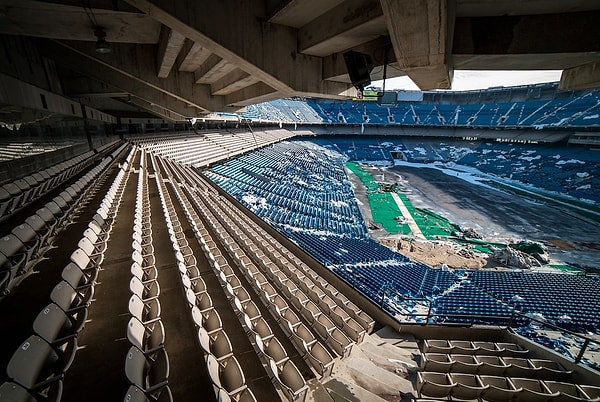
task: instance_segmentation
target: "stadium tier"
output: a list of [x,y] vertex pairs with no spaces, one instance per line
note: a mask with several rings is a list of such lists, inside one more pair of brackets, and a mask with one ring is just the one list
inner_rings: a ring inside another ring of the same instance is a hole
[[[56,188],[49,192],[41,177],[28,193],[9,195],[4,221],[11,232],[2,233],[2,265],[4,297],[0,301],[0,317],[11,324],[0,359],[5,370],[0,387],[0,400],[76,401],[86,394],[88,400],[190,400],[200,395],[207,400],[265,401],[270,400],[304,401],[325,397],[344,371],[357,370],[357,361],[376,378],[386,378],[391,390],[415,397],[492,398],[552,398],[576,394],[583,401],[599,397],[593,357],[572,355],[573,348],[595,352],[595,345],[570,345],[566,339],[551,338],[535,330],[539,317],[574,331],[598,331],[598,280],[592,276],[432,269],[382,245],[370,237],[344,167],[343,142],[334,146],[330,139],[290,140],[297,133],[282,129],[239,133],[214,133],[141,137],[108,144],[69,162],[46,179]],[[383,323],[393,323],[420,335],[418,341],[390,337]],[[368,353],[402,362],[391,372],[362,359]],[[378,398],[376,389],[351,384],[364,400]],[[408,152],[418,147],[398,142],[391,152]],[[564,354],[565,358],[538,347],[530,339]],[[444,328],[446,336],[441,338],[429,328]],[[289,239],[315,259],[295,250]],[[429,148],[432,154],[442,155],[445,151]],[[515,310],[523,313],[508,323]]]
[[[279,100],[248,106],[248,110],[241,116],[252,120],[303,124],[352,125],[386,125],[481,128],[494,128],[498,129],[525,128],[541,129],[546,128],[587,128],[600,126],[600,90],[574,91],[559,91],[556,84],[542,84],[539,88],[526,87],[499,91],[493,97],[494,91],[448,92],[425,92],[420,95],[421,101],[395,101],[389,104],[380,104],[376,101],[343,101],[312,99],[301,100],[291,99]],[[537,98],[531,95],[532,91],[536,92]]]

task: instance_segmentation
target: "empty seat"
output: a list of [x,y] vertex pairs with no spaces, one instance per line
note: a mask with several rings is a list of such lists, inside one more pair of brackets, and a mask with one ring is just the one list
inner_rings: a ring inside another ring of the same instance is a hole
[[579,385],[580,389],[591,399],[595,401],[599,401],[600,399],[600,386],[590,385]]
[[63,374],[70,366],[73,360],[76,349],[76,338],[72,338],[60,349],[54,348],[47,342],[37,335],[31,335],[26,341],[22,343],[12,356],[7,367],[7,374],[10,379],[29,390],[35,390],[52,382],[62,379]]
[[426,353],[421,355],[421,371],[438,372],[447,373],[451,371],[453,366],[455,365],[455,361],[451,359],[449,355],[441,353]]
[[544,384],[544,383],[536,379],[526,378],[512,378],[511,376],[510,380],[516,388],[520,388],[522,389],[521,393],[517,394],[517,398],[519,401],[536,402],[547,401],[560,395],[560,392],[551,392]]
[[62,280],[52,289],[50,297],[52,302],[56,304],[66,313],[70,315],[79,314],[83,314],[87,315],[87,309],[93,296],[93,287],[88,288],[85,292],[77,291],[70,286],[66,281]]
[[40,238],[36,232],[27,224],[25,223],[14,227],[11,233],[17,237],[25,247],[27,256],[26,258],[25,265],[26,265],[36,257],[39,249],[41,245]]
[[453,351],[453,346],[446,340],[424,340],[423,352],[428,353],[444,353],[449,354]]
[[511,383],[507,377],[494,376],[480,375],[479,378],[482,385],[487,387],[482,392],[481,396],[484,400],[494,402],[514,400],[522,390],[521,388],[517,388]]
[[35,402],[39,401],[56,402],[61,400],[63,389],[63,381],[60,379],[55,381],[51,381],[47,384],[43,384],[35,390],[27,390],[18,384],[13,382],[5,382],[0,385],[0,400],[8,402]]
[[214,331],[209,335],[205,328],[199,326],[198,331],[198,340],[206,355],[212,354],[218,361],[227,359],[233,355],[233,350],[229,338],[225,332],[221,329]]
[[508,367],[502,359],[498,356],[484,356],[476,355],[475,358],[476,362],[482,363],[478,370],[479,374],[494,376],[502,376],[505,372]]
[[39,237],[40,241],[40,247],[44,247],[50,242],[51,238],[51,232],[50,228],[39,215],[33,214],[24,221],[36,232]]
[[215,309],[211,309],[203,313],[194,305],[192,308],[192,318],[194,322],[197,327],[202,327],[210,334],[222,329],[222,324],[220,316]]
[[419,371],[417,374],[417,392],[419,397],[426,396],[436,398],[447,398],[456,386],[456,384],[451,381],[448,375],[444,373],[424,372]]
[[278,367],[285,363],[289,358],[287,353],[277,338],[273,337],[264,341],[262,339],[259,335],[256,335],[255,340],[256,343],[261,352],[266,355],[269,359],[273,360]]
[[347,357],[350,353],[353,343],[342,331],[335,327],[329,334],[326,340],[326,343],[342,358]]
[[478,400],[484,390],[488,388],[488,384],[484,386],[476,375],[459,373],[451,373],[449,377],[451,381],[457,385],[451,391],[452,399],[471,400]]
[[513,343],[509,343],[503,342],[505,343],[497,342],[497,347],[500,351],[501,349],[500,356],[503,356],[525,357],[529,354],[529,350],[517,344]]
[[287,397],[289,401],[304,401],[308,388],[304,379],[294,363],[290,360],[287,360],[280,368],[273,360],[269,360],[270,367],[275,377],[276,382]]
[[131,383],[139,388],[146,394],[153,393],[167,386],[170,368],[169,363],[168,356],[164,348],[159,349],[151,358],[147,356],[139,349],[135,346],[131,346],[127,355],[125,363],[125,373],[128,379]]
[[537,378],[546,380],[555,380],[555,381],[567,379],[573,371],[571,370],[567,370],[563,365],[558,362],[552,360],[542,359],[529,359],[530,363],[536,368],[542,368],[537,374]]
[[469,341],[455,340],[451,340],[449,343],[452,348],[451,353],[460,354],[474,354],[478,352],[479,348],[473,345],[473,343]]
[[482,341],[472,341],[473,345],[479,349],[477,353],[477,354],[482,355],[498,356],[504,349],[499,349],[497,345],[498,344],[494,342]]
[[13,277],[19,274],[23,273],[27,259],[27,250],[24,244],[20,241],[18,237],[11,233],[5,236],[0,239],[0,254],[3,254],[6,258],[8,262],[0,269],[5,270],[9,270],[13,273]]
[[449,357],[454,363],[452,370],[453,372],[474,374],[478,373],[483,363],[477,360],[474,355],[467,355],[453,354]]
[[50,303],[40,311],[33,323],[33,328],[34,332],[47,342],[51,344],[60,345],[67,341],[69,338],[77,336],[85,324],[86,315],[82,314],[72,316],[68,316],[57,304]]
[[168,385],[167,385],[160,389],[147,394],[142,390],[135,385],[131,385],[128,389],[122,402],[173,402],[173,398],[172,393]]
[[562,382],[550,381],[544,381],[544,383],[550,392],[553,393],[559,392],[559,396],[553,398],[553,401],[564,402],[572,402],[585,401],[591,399],[584,392],[580,387],[575,384]]
[[139,320],[145,325],[151,324],[161,319],[160,318],[161,308],[158,299],[152,299],[145,303],[136,295],[134,293],[129,300],[129,311],[131,315]]
[[207,360],[207,366],[211,379],[217,388],[221,388],[225,390],[230,398],[234,398],[245,390],[247,387],[244,374],[236,358],[232,356],[220,362],[212,355],[208,355]]
[[505,371],[505,375],[511,377],[529,377],[533,378],[541,371],[541,367],[533,367],[528,359],[515,357],[503,357],[501,358],[508,367]]
[[160,287],[157,281],[150,281],[143,283],[136,275],[131,277],[129,287],[131,292],[139,297],[145,303],[151,300],[159,297],[160,293]]
[[329,352],[324,347],[320,342],[314,342],[310,345],[304,344],[307,351],[307,357],[311,365],[321,376],[325,377],[331,374],[333,368],[334,362],[333,358]]
[[131,317],[128,323],[127,333],[127,337],[130,343],[138,348],[145,354],[152,354],[164,347],[165,334],[163,325],[160,320],[144,325],[137,317]]
[[71,262],[62,270],[61,275],[62,279],[66,281],[72,287],[77,291],[85,291],[86,289],[95,285],[95,281],[97,277],[98,271],[89,269],[85,271],[81,270],[77,265]]

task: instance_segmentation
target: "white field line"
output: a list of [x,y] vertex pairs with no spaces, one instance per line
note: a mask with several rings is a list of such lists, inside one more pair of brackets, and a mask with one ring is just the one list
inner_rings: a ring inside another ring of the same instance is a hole
[[417,239],[425,240],[425,237],[416,223],[414,219],[400,198],[396,193],[391,192],[392,197],[400,210],[413,234]]

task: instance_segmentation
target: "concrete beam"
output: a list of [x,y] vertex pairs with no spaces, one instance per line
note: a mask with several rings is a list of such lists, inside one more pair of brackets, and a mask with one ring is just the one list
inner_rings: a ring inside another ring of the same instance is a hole
[[454,68],[458,70],[562,70],[572,68],[583,64],[596,62],[600,57],[600,51],[598,52],[551,53],[541,54],[530,53],[520,54],[493,54],[485,55],[463,54],[453,54]]
[[[201,2],[173,2],[169,0],[125,0],[130,4],[151,16],[162,23],[180,32],[190,39],[245,71],[279,92],[284,96],[290,96],[297,92],[307,92],[318,93],[322,96],[338,96],[327,92],[321,78],[322,66],[321,58],[297,53],[297,31],[292,28],[266,22],[265,3],[258,1],[250,1],[224,8],[221,0],[208,0]],[[223,29],[230,26],[235,26],[235,29]]]
[[142,84],[163,92],[174,98],[207,112],[218,110],[224,110],[223,97],[213,97],[210,93],[210,88],[202,85],[195,85],[194,74],[185,72],[181,72],[175,69],[165,78],[158,78],[154,69],[156,57],[156,46],[122,44],[114,47],[113,52],[109,54],[98,55],[91,46],[80,43],[70,43],[69,45],[73,50],[85,55],[97,63],[103,64],[126,75]]
[[182,48],[185,40],[185,37],[179,33],[163,25],[161,31],[158,48],[157,57],[157,76],[160,78],[166,78],[169,74],[176,61],[176,59]]
[[159,105],[153,104],[142,99],[132,96],[127,99],[126,101],[143,109],[148,112],[166,120],[175,122],[176,121],[185,121],[186,117],[177,113],[171,111]]
[[537,15],[488,17],[456,18],[454,42],[452,49],[452,54],[469,55],[497,55],[526,54],[539,55],[548,54],[596,52],[600,50],[600,30],[597,25],[600,20],[600,9],[595,11]]
[[593,88],[600,88],[600,62],[593,62],[562,71],[559,87],[559,89],[570,90],[577,90]]
[[188,39],[186,39],[183,47],[178,57],[178,61],[177,62],[179,71],[194,72],[200,68],[200,67],[206,60],[211,54],[208,50]]
[[549,14],[564,13],[566,8],[570,12],[588,11],[597,10],[599,6],[598,0],[577,0],[571,1],[566,4],[561,1],[537,0],[518,1],[510,0],[459,0],[457,3],[457,16],[462,17],[504,16]]
[[407,0],[400,2],[393,0],[380,0],[393,47],[399,67],[423,90],[439,88],[450,89],[452,78],[451,53],[454,28],[454,16],[453,0]]
[[[9,0],[0,0],[0,33],[57,39],[91,41],[95,42],[97,38],[94,35],[93,26],[84,8],[80,5],[76,6],[56,4],[43,1],[21,0],[17,1]],[[97,21],[106,31],[106,40],[110,43],[128,43],[157,44],[160,30],[160,24],[146,14],[99,9],[94,9],[94,15]]]
[[279,0],[281,1],[272,0],[267,2],[268,21],[274,23],[291,27],[298,28],[302,27],[322,14],[342,3],[345,0]]
[[382,9],[378,0],[347,0],[299,29],[298,38],[298,46],[301,53],[324,57],[332,53],[343,51],[363,42],[367,42],[387,33]]
[[118,70],[107,64],[99,61],[60,42],[52,41],[44,41],[40,46],[40,51],[48,57],[53,57],[58,61],[67,64],[70,69],[77,71],[102,82],[154,104],[159,105],[171,111],[184,116],[195,117],[198,115],[191,114],[192,110],[188,107],[188,103],[172,96],[155,87],[148,85],[141,80],[135,78],[130,75]]
[[255,84],[225,96],[225,101],[227,105],[236,107],[245,106],[252,104],[264,102],[283,97],[275,89],[262,82],[258,82]]
[[209,56],[199,69],[194,72],[195,82],[199,84],[210,84],[221,78],[235,69],[235,65],[213,54]]
[[211,92],[213,96],[220,95],[227,95],[254,84],[258,82],[257,78],[239,69],[236,69],[215,82],[211,84]]

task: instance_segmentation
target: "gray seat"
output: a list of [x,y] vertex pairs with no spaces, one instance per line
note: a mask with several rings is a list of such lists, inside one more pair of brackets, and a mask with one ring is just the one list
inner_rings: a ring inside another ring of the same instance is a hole
[[522,392],[516,396],[518,401],[539,402],[548,401],[559,396],[560,392],[551,392],[544,384],[544,383],[536,379],[528,378],[510,378],[510,380],[516,388],[521,388]]
[[140,349],[145,354],[152,354],[164,347],[165,336],[163,323],[160,320],[149,324],[145,325],[138,319],[135,317],[131,317],[128,323],[127,332],[127,336],[130,343]]
[[50,383],[61,380],[65,371],[67,371],[73,361],[77,345],[76,338],[72,338],[60,348],[54,348],[47,342],[37,335],[31,335],[27,340],[20,345],[11,358],[7,367],[7,375],[13,381],[31,391],[36,391],[47,387]]
[[152,394],[167,386],[170,368],[169,363],[168,356],[164,348],[159,349],[152,358],[146,355],[139,349],[135,346],[131,346],[127,355],[125,363],[125,374],[129,381],[140,389],[147,395]]
[[41,401],[48,402],[58,402],[62,399],[63,385],[62,378],[52,382],[35,390],[28,391],[18,384],[14,382],[6,382],[0,385],[0,401],[13,402],[37,402]]
[[50,303],[40,311],[33,323],[33,331],[50,344],[57,345],[62,345],[69,339],[78,335],[85,323],[85,315],[81,314],[74,317],[68,316],[57,304]]
[[173,402],[173,398],[172,393],[168,385],[159,390],[152,393],[148,395],[142,390],[138,387],[132,384],[128,389],[124,398],[122,402]]
[[511,383],[507,377],[494,376],[480,375],[479,378],[483,386],[488,386],[482,392],[481,396],[484,400],[492,402],[506,401],[513,400],[522,392],[522,388],[517,388]]
[[277,366],[273,360],[269,360],[269,364],[277,382],[280,387],[290,401],[304,401],[308,388],[306,382],[294,363],[290,360],[288,360],[280,366]]
[[480,397],[483,391],[489,387],[489,385],[483,385],[477,376],[472,374],[453,373],[449,374],[450,381],[456,385],[451,392],[452,399],[469,400],[478,400]]
[[425,372],[420,372],[419,370],[417,381],[417,391],[419,398],[423,395],[434,398],[447,398],[456,386],[456,384],[451,381],[447,374],[443,373]]
[[583,391],[580,387],[575,384],[562,382],[552,381],[544,381],[544,383],[550,392],[554,393],[558,392],[559,396],[553,398],[553,401],[564,402],[570,402],[589,401],[590,399]]
[[85,293],[76,290],[70,286],[68,282],[62,280],[52,289],[50,297],[52,302],[56,304],[66,313],[70,315],[77,314],[87,314],[87,308],[89,305],[93,296],[93,287],[88,288]]

